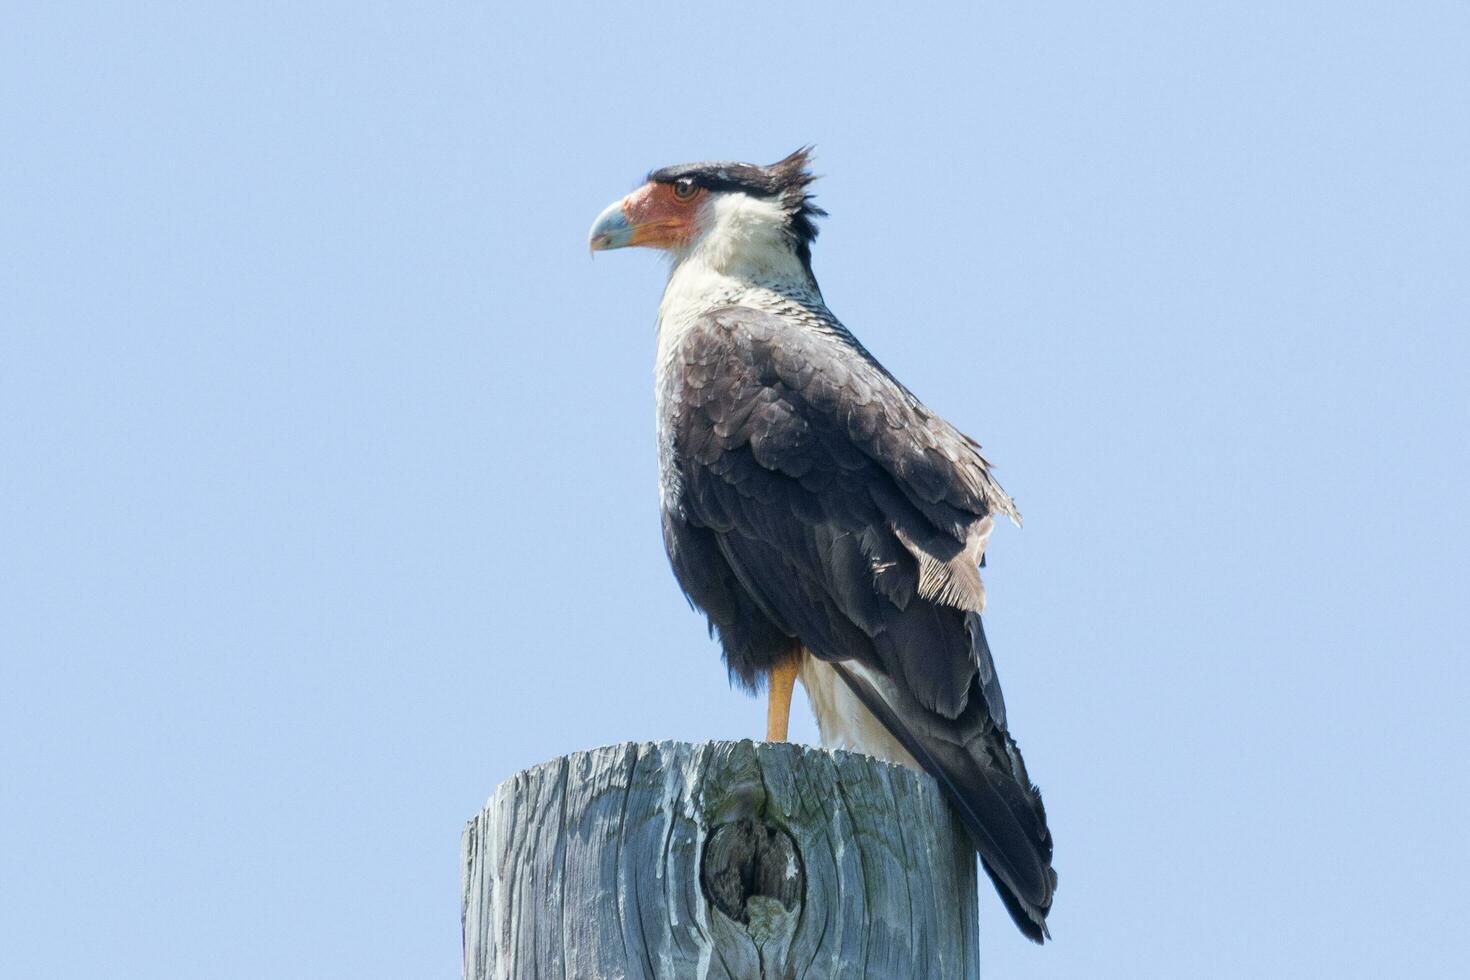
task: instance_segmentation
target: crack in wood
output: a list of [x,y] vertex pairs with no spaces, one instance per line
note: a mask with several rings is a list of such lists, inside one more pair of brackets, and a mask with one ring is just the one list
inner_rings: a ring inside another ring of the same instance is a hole
[[658,980],[699,976],[767,979],[974,980],[978,977],[976,871],[973,849],[929,777],[865,757],[796,745],[742,742],[625,744],[574,754],[509,778],[466,829],[461,851],[465,980],[534,980],[540,978]]

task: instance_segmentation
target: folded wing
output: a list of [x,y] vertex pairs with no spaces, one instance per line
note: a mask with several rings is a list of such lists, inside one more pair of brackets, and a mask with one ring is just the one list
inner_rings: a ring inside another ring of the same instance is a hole
[[977,445],[923,406],[839,325],[743,307],[728,307],[709,312],[680,336],[662,381],[661,406],[665,434],[664,536],[681,586],[718,632],[732,676],[753,687],[770,665],[800,646],[836,666],[844,682],[950,795],[1007,907],[1024,933],[1041,942],[1056,882],[1044,809],[1007,728],[1003,698],[981,622],[985,596],[978,569],[996,512],[1018,520],[1014,505],[992,477]]

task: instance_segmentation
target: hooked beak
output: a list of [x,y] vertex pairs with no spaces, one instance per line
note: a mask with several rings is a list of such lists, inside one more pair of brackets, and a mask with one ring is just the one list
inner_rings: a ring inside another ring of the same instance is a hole
[[675,248],[688,241],[694,230],[695,212],[690,205],[675,198],[667,186],[650,182],[605,209],[598,217],[589,233],[590,251],[608,250],[632,246],[646,246],[663,249]]
[[589,247],[592,252],[621,248],[636,244],[634,227],[627,218],[624,209],[626,198],[615,202],[598,215],[589,233]]

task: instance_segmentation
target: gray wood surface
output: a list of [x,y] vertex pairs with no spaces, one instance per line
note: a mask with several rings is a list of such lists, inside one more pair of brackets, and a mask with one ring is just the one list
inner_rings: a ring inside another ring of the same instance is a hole
[[975,853],[929,776],[862,756],[795,745],[743,742],[621,744],[573,754],[519,773],[502,784],[486,806],[466,827],[462,841],[462,898],[465,980],[571,980],[681,978],[796,980],[800,978],[871,978],[958,980],[979,977]]

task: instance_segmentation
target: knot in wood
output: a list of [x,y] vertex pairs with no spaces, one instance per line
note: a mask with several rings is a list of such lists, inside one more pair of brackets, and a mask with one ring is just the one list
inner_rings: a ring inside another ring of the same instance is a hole
[[751,925],[752,899],[774,900],[789,912],[803,901],[805,876],[799,851],[793,838],[782,829],[762,823],[753,817],[716,827],[706,842],[701,859],[701,883],[706,899],[729,918],[746,925]]

